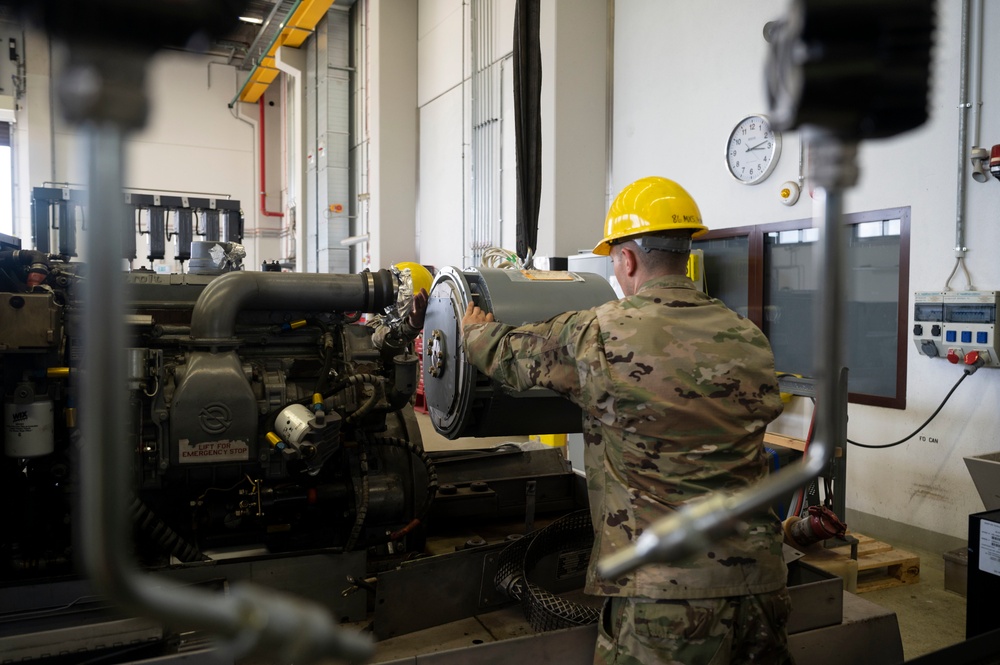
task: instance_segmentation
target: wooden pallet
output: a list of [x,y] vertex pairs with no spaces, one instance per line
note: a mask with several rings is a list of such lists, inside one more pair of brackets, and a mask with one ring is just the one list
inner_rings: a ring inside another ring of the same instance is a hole
[[919,556],[861,534],[852,534],[859,541],[857,564],[850,560],[850,547],[846,546],[825,550],[815,546],[806,553],[805,559],[810,563],[845,578],[845,587],[848,591],[860,593],[909,584],[919,583],[920,561]]
[[[858,573],[857,592],[860,593],[897,586],[919,583],[920,560],[919,556],[864,535],[852,534],[858,541]],[[850,556],[850,547],[834,548],[839,554]]]

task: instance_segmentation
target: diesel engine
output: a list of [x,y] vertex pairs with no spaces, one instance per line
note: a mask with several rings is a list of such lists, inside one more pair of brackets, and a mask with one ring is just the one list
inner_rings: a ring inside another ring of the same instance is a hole
[[[126,273],[130,346],[120,351],[127,356],[129,408],[126,440],[115,443],[133,450],[131,506],[138,556],[149,567],[207,560],[231,551],[284,552],[315,549],[397,555],[421,548],[422,524],[436,490],[435,472],[423,449],[411,402],[418,381],[418,358],[412,352],[413,331],[406,319],[413,291],[407,271],[383,270],[352,275],[233,271],[222,274],[160,274],[142,271]],[[0,368],[3,384],[3,451],[0,486],[7,511],[0,539],[0,579],[20,579],[72,573],[78,486],[76,458],[84,445],[77,421],[102,415],[77,412],[79,378],[89,370],[80,335],[81,294],[88,267],[35,251],[8,249],[0,252]],[[379,315],[365,323],[360,318],[372,311]]]

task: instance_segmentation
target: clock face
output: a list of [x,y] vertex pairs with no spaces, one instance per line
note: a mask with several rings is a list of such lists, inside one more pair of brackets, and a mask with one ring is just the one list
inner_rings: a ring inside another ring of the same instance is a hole
[[760,115],[749,115],[741,120],[731,132],[727,146],[726,164],[731,174],[741,183],[750,185],[762,182],[772,172],[780,155],[781,141],[780,134],[772,129],[768,120]]

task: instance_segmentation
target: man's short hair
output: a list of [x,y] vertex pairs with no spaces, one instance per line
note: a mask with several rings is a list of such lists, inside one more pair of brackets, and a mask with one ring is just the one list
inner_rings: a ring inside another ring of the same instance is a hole
[[[630,238],[638,261],[648,271],[667,274],[686,274],[690,251],[691,230],[678,230],[645,235],[638,238]],[[649,239],[655,239],[651,243]]]

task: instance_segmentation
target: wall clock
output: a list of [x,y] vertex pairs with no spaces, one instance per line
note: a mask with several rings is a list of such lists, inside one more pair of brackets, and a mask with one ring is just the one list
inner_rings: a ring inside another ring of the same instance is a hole
[[729,171],[734,178],[743,184],[751,185],[760,183],[770,175],[777,163],[781,148],[781,137],[779,132],[773,130],[767,118],[759,114],[753,114],[745,117],[738,122],[730,134],[727,144],[726,164]]

